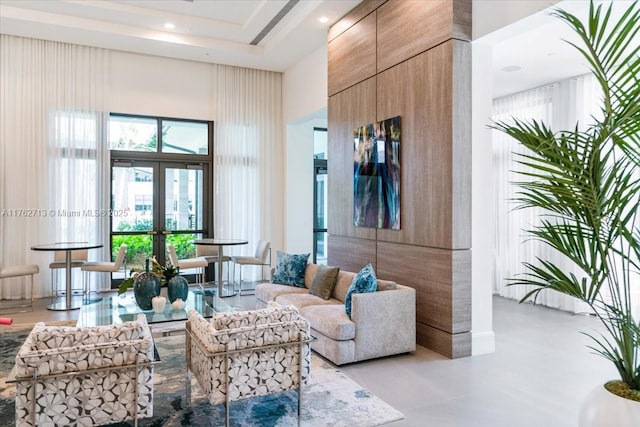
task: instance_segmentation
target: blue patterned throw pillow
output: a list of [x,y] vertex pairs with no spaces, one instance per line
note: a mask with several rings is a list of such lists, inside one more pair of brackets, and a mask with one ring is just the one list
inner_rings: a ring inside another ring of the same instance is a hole
[[377,279],[372,265],[370,263],[361,269],[352,282],[345,296],[345,310],[347,315],[351,318],[351,305],[352,295],[355,293],[360,293],[375,292],[377,289]]
[[309,254],[288,254],[277,250],[276,265],[272,279],[272,283],[274,283],[299,287],[305,287],[304,280],[305,272]]

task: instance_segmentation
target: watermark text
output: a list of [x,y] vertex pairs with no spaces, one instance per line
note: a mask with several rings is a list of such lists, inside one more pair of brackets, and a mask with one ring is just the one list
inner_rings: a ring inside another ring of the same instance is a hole
[[129,214],[129,210],[121,209],[78,209],[74,210],[62,209],[37,209],[15,208],[11,208],[7,209],[0,209],[0,217],[109,217],[127,217]]

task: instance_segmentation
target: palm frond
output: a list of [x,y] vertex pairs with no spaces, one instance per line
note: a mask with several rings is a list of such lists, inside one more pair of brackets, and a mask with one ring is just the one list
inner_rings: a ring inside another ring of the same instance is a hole
[[516,174],[522,179],[512,183],[519,188],[515,197],[516,209],[538,208],[544,212],[537,224],[526,230],[529,238],[542,242],[573,263],[575,270],[567,271],[546,259],[536,258],[535,262],[523,261],[525,273],[508,280],[508,286],[530,286],[522,300],[537,299],[541,292],[551,290],[575,297],[591,306],[606,329],[606,335],[587,335],[595,342],[589,348],[615,365],[623,381],[636,390],[640,390],[640,324],[631,314],[630,293],[630,274],[640,274],[640,230],[637,225],[640,196],[640,47],[634,39],[640,32],[640,2],[633,2],[618,20],[613,20],[612,7],[596,6],[591,2],[586,23],[566,11],[558,9],[552,13],[570,26],[579,39],[579,43],[569,43],[580,52],[588,63],[602,91],[601,118],[593,117],[594,123],[585,130],[579,130],[578,125],[570,130],[555,132],[544,122],[519,118],[493,123],[490,127],[512,137],[526,151],[515,154]]

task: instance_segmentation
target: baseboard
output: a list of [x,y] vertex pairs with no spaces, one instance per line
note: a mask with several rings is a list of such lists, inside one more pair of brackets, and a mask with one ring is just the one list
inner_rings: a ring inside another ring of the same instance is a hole
[[487,332],[480,332],[476,333],[472,332],[472,356],[491,353],[495,352],[495,335],[493,331]]

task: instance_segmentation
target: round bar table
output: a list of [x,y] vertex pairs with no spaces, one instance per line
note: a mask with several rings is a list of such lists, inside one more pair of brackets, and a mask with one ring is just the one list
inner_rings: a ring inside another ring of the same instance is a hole
[[63,242],[61,243],[45,244],[32,246],[30,250],[39,251],[65,251],[66,253],[65,265],[66,273],[66,293],[64,301],[53,303],[47,306],[47,309],[59,311],[79,309],[82,305],[82,301],[78,302],[73,301],[72,296],[71,275],[72,277],[72,251],[77,250],[84,250],[100,248],[104,245],[98,244],[82,242]]
[[223,298],[233,296],[236,294],[234,290],[227,294],[223,287],[222,275],[223,257],[223,246],[245,245],[248,244],[248,240],[238,239],[229,239],[208,238],[204,239],[194,241],[194,245],[199,245],[218,246],[217,279],[218,297]]

